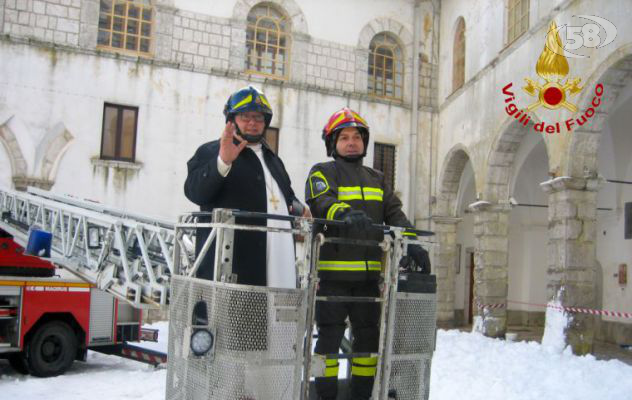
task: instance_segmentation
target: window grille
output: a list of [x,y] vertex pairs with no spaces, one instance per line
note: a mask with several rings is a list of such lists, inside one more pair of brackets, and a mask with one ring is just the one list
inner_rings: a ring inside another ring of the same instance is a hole
[[374,143],[374,153],[373,168],[381,171],[384,175],[386,183],[394,190],[395,178],[395,147],[394,145],[379,143]]
[[286,79],[288,74],[288,59],[290,47],[290,24],[288,19],[280,12],[270,5],[264,4],[253,7],[247,18],[246,45],[246,72],[279,79]]
[[98,31],[97,44],[99,48],[110,49],[130,53],[144,55],[148,55],[151,50],[151,42],[153,18],[153,12],[150,0],[100,0],[99,27]]

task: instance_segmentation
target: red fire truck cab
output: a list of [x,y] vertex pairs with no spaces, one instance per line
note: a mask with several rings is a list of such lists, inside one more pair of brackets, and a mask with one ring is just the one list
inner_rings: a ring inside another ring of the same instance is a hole
[[0,229],[0,358],[8,358],[10,364],[17,371],[43,377],[63,374],[75,360],[85,360],[88,349],[125,356],[121,345],[129,341],[139,341],[141,333],[141,311],[124,302],[120,302],[110,294],[73,277],[67,272],[44,260],[23,254],[24,249],[15,243],[10,235]]

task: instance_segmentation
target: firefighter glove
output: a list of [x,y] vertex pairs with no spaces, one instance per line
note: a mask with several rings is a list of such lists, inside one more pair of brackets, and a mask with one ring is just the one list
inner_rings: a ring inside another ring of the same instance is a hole
[[420,245],[416,244],[408,244],[408,255],[412,260],[416,267],[415,269],[423,274],[429,274],[431,271],[431,265],[428,252]]
[[341,220],[349,226],[350,230],[360,232],[365,231],[369,231],[372,225],[372,221],[363,211],[359,210],[350,210],[340,216]]

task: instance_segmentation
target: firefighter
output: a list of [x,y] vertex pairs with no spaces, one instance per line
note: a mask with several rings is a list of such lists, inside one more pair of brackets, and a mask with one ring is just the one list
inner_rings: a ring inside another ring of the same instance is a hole
[[[311,169],[306,184],[306,199],[314,217],[347,222],[344,228],[328,227],[324,234],[357,239],[383,240],[382,229],[375,229],[372,224],[386,224],[395,226],[412,227],[402,210],[402,204],[389,186],[385,184],[384,175],[379,171],[362,165],[369,140],[369,127],[362,117],[349,108],[342,108],[331,116],[324,128],[322,136],[326,146],[327,156],[333,157],[333,161],[317,164]],[[321,249],[318,271],[320,280],[318,296],[347,296],[380,297],[378,282],[380,276],[382,252],[381,248],[327,243]],[[346,328],[345,319],[349,318],[353,335],[353,353],[374,353],[378,352],[380,307],[376,302],[317,302],[315,315],[318,329],[318,338],[315,349],[316,354],[337,354]],[[378,357],[356,357],[351,360],[351,396],[353,400],[369,399],[371,395]],[[326,375],[316,379],[316,388],[319,398],[323,400],[336,399],[337,393],[338,359],[326,359]],[[419,245],[409,244],[408,255],[423,273],[430,273],[429,254]]]

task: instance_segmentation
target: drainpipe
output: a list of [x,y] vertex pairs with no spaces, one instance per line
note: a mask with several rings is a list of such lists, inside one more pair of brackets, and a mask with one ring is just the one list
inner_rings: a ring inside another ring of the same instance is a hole
[[413,19],[413,34],[412,55],[413,59],[412,84],[412,94],[411,103],[412,107],[411,116],[410,151],[409,158],[410,162],[409,201],[409,218],[414,226],[416,221],[416,188],[417,166],[418,133],[419,111],[419,69],[420,67],[419,60],[421,17],[420,1],[415,1]]
[[[433,110],[430,115],[429,157],[428,170],[428,211],[426,229],[430,230],[432,226],[433,185],[433,170],[434,140],[435,134],[438,129],[438,105],[433,105]],[[439,26],[441,7],[441,3],[432,1],[432,22],[433,26],[432,31],[432,47],[430,50],[431,55],[430,60],[430,65],[438,67],[439,61],[440,47],[441,43],[439,39]],[[437,98],[433,99],[438,102],[438,93],[431,93],[431,95]],[[437,69],[437,81],[438,79],[439,69]]]

